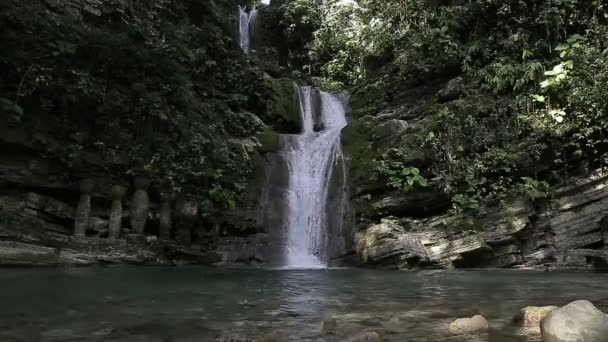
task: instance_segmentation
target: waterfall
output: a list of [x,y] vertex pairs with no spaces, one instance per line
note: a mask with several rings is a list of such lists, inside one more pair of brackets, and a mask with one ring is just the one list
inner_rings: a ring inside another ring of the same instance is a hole
[[253,25],[257,16],[257,7],[254,6],[251,11],[247,12],[247,6],[239,6],[239,41],[241,49],[246,53],[244,54],[249,54],[252,50]]
[[[327,261],[327,213],[329,183],[337,157],[341,155],[340,144],[340,130],[346,126],[345,109],[341,102],[333,95],[307,87],[298,88],[303,129],[300,135],[282,135],[283,148],[280,153],[287,163],[288,175],[288,184],[286,196],[286,210],[282,230],[285,235],[286,254],[285,259],[286,266],[308,268],[323,267]],[[314,131],[316,127],[322,127],[319,132]]]

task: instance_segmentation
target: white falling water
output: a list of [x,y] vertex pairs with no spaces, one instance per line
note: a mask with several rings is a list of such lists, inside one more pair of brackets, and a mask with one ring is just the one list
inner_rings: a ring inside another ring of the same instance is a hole
[[246,5],[239,8],[239,43],[242,50],[247,54],[251,53],[252,47],[252,27],[255,22],[257,15],[257,8],[254,6],[248,13]]
[[[298,89],[303,127],[302,133],[298,135],[283,135],[283,149],[281,153],[287,162],[289,177],[289,183],[287,192],[286,215],[283,230],[286,234],[286,266],[300,268],[317,268],[325,266],[325,257],[327,242],[327,223],[326,216],[329,180],[337,156],[341,155],[340,144],[340,130],[347,125],[344,106],[336,97],[328,93],[320,92],[320,106],[314,107],[315,95],[314,90],[308,87]],[[315,108],[321,110],[316,117],[320,118],[322,130],[318,132],[314,131]]]

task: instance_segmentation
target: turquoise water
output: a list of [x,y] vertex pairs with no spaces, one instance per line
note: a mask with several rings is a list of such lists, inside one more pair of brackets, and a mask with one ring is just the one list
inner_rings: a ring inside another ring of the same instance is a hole
[[[551,273],[492,271],[436,271],[402,272],[345,269],[300,271],[294,270],[214,270],[194,268],[75,268],[71,269],[0,270],[0,341],[210,341],[219,336],[240,340],[278,330],[285,331],[295,341],[338,341],[348,334],[366,329],[382,331],[388,341],[426,342],[445,341],[485,341],[496,342],[535,341],[537,336],[527,337],[503,328],[514,313],[528,305],[562,305],[577,299],[589,299],[604,311],[608,306],[608,275],[587,273]],[[447,335],[447,323],[451,320],[478,312],[487,317],[493,329],[490,334],[463,337]],[[334,317],[338,323],[339,335],[321,335],[319,326],[324,317]]]

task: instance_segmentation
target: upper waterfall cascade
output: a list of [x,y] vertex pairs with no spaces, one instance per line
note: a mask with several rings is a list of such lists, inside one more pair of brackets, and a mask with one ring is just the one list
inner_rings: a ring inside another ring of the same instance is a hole
[[255,22],[257,15],[257,7],[254,6],[248,13],[246,5],[239,8],[239,43],[242,50],[247,54],[251,53],[252,49],[252,44],[253,38],[252,27]]
[[[303,127],[300,135],[282,135],[283,148],[281,153],[287,163],[288,173],[288,187],[286,196],[286,216],[282,230],[285,235],[286,249],[285,262],[287,267],[310,268],[325,267],[327,260],[326,252],[328,241],[327,226],[328,192],[329,184],[336,160],[341,156],[340,135],[341,129],[347,125],[344,106],[336,96],[308,87],[297,88]],[[314,130],[320,126],[319,132]]]

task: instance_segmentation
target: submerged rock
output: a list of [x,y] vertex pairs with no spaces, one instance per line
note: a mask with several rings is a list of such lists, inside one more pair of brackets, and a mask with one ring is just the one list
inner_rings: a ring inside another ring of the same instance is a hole
[[337,320],[334,318],[325,318],[321,323],[321,329],[320,329],[322,334],[336,334],[337,332]]
[[488,322],[484,317],[480,315],[476,315],[471,318],[463,318],[457,319],[449,324],[449,332],[452,334],[462,334],[473,333],[477,332],[486,331],[489,327]]
[[591,302],[584,300],[580,300],[571,303],[559,309],[553,311],[544,318],[541,323],[541,331],[544,342],[606,342],[608,339],[608,316],[594,306]]
[[542,307],[530,306],[522,309],[518,314],[513,317],[513,323],[516,325],[528,328],[535,328],[540,326],[540,323],[548,314],[560,307],[554,306],[544,306]]

